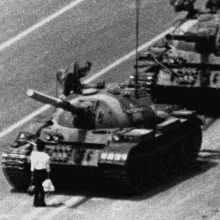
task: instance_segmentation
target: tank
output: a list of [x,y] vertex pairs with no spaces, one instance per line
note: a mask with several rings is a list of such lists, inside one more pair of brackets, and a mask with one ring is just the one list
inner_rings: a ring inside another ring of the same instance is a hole
[[135,192],[141,192],[155,182],[160,180],[171,173],[177,172],[195,161],[201,146],[202,135],[201,130],[201,123],[194,111],[188,111],[172,105],[154,105],[145,87],[135,85],[133,79],[121,84],[107,85],[100,89],[100,84],[95,86],[81,84],[80,89],[76,92],[69,90],[68,96],[53,97],[31,89],[27,90],[27,95],[33,100],[53,106],[56,110],[48,121],[36,124],[32,124],[20,132],[16,140],[2,155],[2,165],[5,176],[13,187],[19,189],[26,188],[30,183],[30,156],[35,150],[35,141],[38,137],[46,143],[46,152],[50,155],[51,171],[51,178],[56,188],[75,187],[75,181],[82,181],[88,184],[92,181],[117,184]]
[[219,61],[220,49],[219,45],[220,39],[219,14],[219,9],[217,1],[207,1],[207,5],[212,3],[216,4],[215,10],[207,6],[205,9],[195,9],[193,5],[195,1],[171,1],[175,11],[187,11],[191,13],[193,7],[194,17],[186,16],[179,20],[179,23],[175,23],[175,29],[164,37],[160,42],[154,45],[149,49],[139,54],[138,63],[136,66],[142,73],[142,78],[144,78],[141,83],[146,87],[154,100],[156,104],[176,104],[184,108],[196,111],[199,114],[211,116],[219,116],[220,112],[220,108],[217,100],[220,95],[220,77],[219,72],[220,68]]
[[186,18],[197,18],[200,14],[207,13],[214,14],[219,10],[220,6],[220,4],[218,0],[207,0],[205,4],[205,8],[203,9],[199,9],[195,8],[194,3],[195,5],[196,0],[170,0],[170,6],[171,4],[174,8],[175,13],[176,12],[180,12],[184,11],[188,12],[186,16]]

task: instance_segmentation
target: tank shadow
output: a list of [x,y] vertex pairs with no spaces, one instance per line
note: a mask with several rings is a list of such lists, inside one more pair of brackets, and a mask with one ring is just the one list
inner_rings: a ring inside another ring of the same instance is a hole
[[[220,158],[220,151],[206,150],[202,150],[201,152],[212,153],[207,156],[199,156],[198,160],[192,165],[182,171],[175,174],[169,175],[166,178],[154,183],[148,187],[141,193],[134,193],[128,190],[124,186],[119,186],[113,182],[104,182],[98,181],[94,178],[90,180],[82,180],[78,182],[71,183],[70,188],[66,188],[66,184],[62,184],[65,186],[65,189],[57,189],[55,193],[51,193],[51,195],[60,195],[77,196],[81,196],[86,197],[81,200],[71,208],[75,208],[86,202],[92,198],[104,198],[102,199],[109,198],[107,199],[133,200],[135,201],[148,199],[148,198],[152,197],[157,194],[165,191],[193,177],[205,172],[214,167],[219,163],[210,160],[213,159]],[[26,193],[26,190],[21,191],[21,190],[12,189],[11,192],[14,193]],[[52,204],[53,207],[58,207],[63,204]]]
[[204,173],[208,171],[210,169],[218,165],[218,163],[210,161],[204,160],[204,158],[201,159],[203,160],[198,159],[195,163],[187,168],[176,174],[170,175],[164,179],[159,182],[156,182],[144,192],[133,197],[132,200],[144,200],[154,196],[155,195],[165,191],[181,183],[202,173]]
[[93,197],[85,197],[85,198],[76,203],[72,206],[69,208],[77,208],[91,199]]
[[78,196],[85,196],[85,200],[80,201],[79,204],[75,204],[74,207],[77,205],[77,207],[92,198],[104,198],[126,200],[135,200],[133,201],[144,200],[150,198],[157,194],[167,190],[184,181],[205,172],[213,167],[215,167],[218,163],[206,160],[206,158],[199,158],[197,162],[187,168],[176,174],[169,175],[164,179],[160,181],[153,184],[141,193],[132,193],[131,191],[127,190],[122,186],[114,185],[114,183],[100,183],[96,182],[92,183],[92,182],[84,184],[79,186],[75,185],[75,190],[60,190],[55,193],[56,194]]
[[60,202],[59,203],[47,204],[47,207],[54,207],[55,208],[60,207],[64,205],[64,203]]
[[[12,193],[23,193],[21,194],[26,193],[27,193],[27,190],[23,189],[17,189],[13,188],[9,191]],[[30,197],[31,197],[31,196],[30,195]]]

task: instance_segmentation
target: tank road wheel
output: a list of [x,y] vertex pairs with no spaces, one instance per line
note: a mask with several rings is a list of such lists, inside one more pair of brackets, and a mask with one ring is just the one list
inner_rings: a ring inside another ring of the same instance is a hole
[[188,147],[189,145],[187,140],[184,140],[181,145],[180,151],[179,154],[179,168],[180,170],[188,165],[190,161],[190,158],[188,152]]
[[[143,155],[143,154],[139,155],[135,155],[131,160],[130,158],[127,167],[127,172],[128,180],[133,191],[137,193],[141,193],[161,178],[161,171],[165,161],[160,153],[154,152],[150,153],[152,154],[147,155]],[[164,174],[166,171],[168,172],[166,165],[165,164],[164,170],[165,168]]]
[[127,174],[130,187],[134,192],[139,193],[143,192],[151,183],[152,182],[151,178],[153,175],[154,171],[153,162],[148,158],[150,157],[142,156],[141,155],[134,158],[130,159],[129,158],[129,162],[127,166]]
[[145,183],[149,185],[150,183],[154,183],[156,181],[158,173],[157,174],[157,169],[158,165],[154,163],[157,161],[155,155],[149,155],[146,160],[148,161],[147,164],[145,162],[145,166],[141,169],[146,170],[145,179]]
[[169,169],[169,154],[167,150],[166,149],[162,151],[161,152],[158,156],[159,156],[158,160],[160,161],[161,167],[159,173],[160,171],[160,176],[162,179],[166,177],[168,175],[170,167]]
[[191,163],[195,162],[198,156],[198,154],[200,150],[202,142],[202,134],[201,127],[199,126],[196,128],[195,128],[191,135],[191,137],[189,139],[188,144],[187,148],[188,146],[188,151],[190,158],[190,163]]
[[26,190],[30,184],[31,175],[30,170],[28,166],[23,166],[25,167],[21,167],[17,168],[15,167],[11,168],[7,167],[4,168],[3,166],[3,171],[6,177],[6,178],[10,184],[14,189],[21,190]]
[[180,160],[181,167],[185,167],[190,164],[196,161],[199,151],[201,147],[202,139],[202,132],[200,127],[199,126],[195,128],[194,128],[192,132],[184,139],[186,140],[181,142],[183,142],[181,147],[180,154],[179,156]]
[[169,157],[168,162],[169,170],[171,173],[175,173],[178,172],[179,168],[179,163],[180,163],[178,155],[179,155],[179,148],[178,150],[179,143],[173,143],[170,147],[169,145],[168,152],[169,155],[167,156]]
[[143,181],[143,177],[142,173],[143,173],[141,166],[142,167],[140,159],[138,160],[132,159],[132,161],[130,161],[130,165],[128,169],[128,177],[130,184],[131,188],[135,191],[138,192],[142,187]]

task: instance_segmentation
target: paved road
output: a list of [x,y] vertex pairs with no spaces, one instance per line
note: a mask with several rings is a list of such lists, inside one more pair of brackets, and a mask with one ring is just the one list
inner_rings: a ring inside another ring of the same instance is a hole
[[[64,67],[76,59],[82,62],[90,59],[93,63],[93,68],[90,76],[107,66],[134,49],[135,43],[135,0],[125,0],[121,1],[113,0],[86,0],[67,10],[62,14],[46,23],[42,23],[52,14],[69,4],[71,1],[29,1],[1,1],[1,18],[0,52],[0,90],[1,96],[0,103],[1,131],[30,113],[41,105],[30,100],[25,95],[27,88],[33,88],[49,94],[55,94],[55,73],[58,68]],[[148,193],[128,199],[108,195],[100,196],[83,193],[75,193],[71,195],[59,195],[51,196],[47,200],[51,207],[44,209],[32,209],[31,205],[32,199],[25,194],[17,192],[12,192],[2,173],[0,173],[0,219],[80,219],[198,219],[211,217],[218,213],[219,199],[217,193],[219,189],[218,185],[219,175],[217,165],[215,161],[211,163],[201,163],[182,174],[174,177],[149,189]],[[164,0],[150,1],[142,1],[141,10],[141,26],[140,44],[144,43],[168,28],[176,18],[170,7],[165,7]],[[112,69],[103,77],[107,82],[122,81],[132,70],[133,59],[129,59],[117,67]],[[218,121],[206,132],[203,149],[218,149],[216,137],[219,125]],[[16,134],[16,130],[0,140],[3,145],[9,143]],[[34,24],[44,24],[29,31]],[[218,152],[211,152],[210,156],[218,156]],[[22,32],[21,38],[15,38]],[[4,47],[8,43],[11,47]]]
[[[39,105],[29,101],[25,95],[27,88],[34,88],[51,94],[55,94],[55,82],[54,78],[56,70],[67,65],[72,61],[76,59],[82,62],[88,59],[93,62],[92,74],[105,67],[122,56],[129,52],[134,48],[135,44],[134,38],[135,34],[135,26],[134,1],[96,1],[84,1],[48,23],[22,38],[9,47],[1,51],[0,58],[0,67],[1,69],[0,82],[1,101],[0,106],[1,126],[4,128],[26,115]],[[141,26],[141,43],[155,36],[170,25],[174,16],[170,7],[163,13],[158,13],[163,9],[162,0],[155,3],[152,1],[143,1],[141,15],[142,19]],[[133,61],[126,65],[120,66],[120,69],[113,73],[118,76],[115,78],[109,73],[107,77],[108,81],[112,80],[124,78],[126,72],[131,70]],[[36,23],[53,12],[54,8],[48,11],[48,15],[43,14],[40,18],[29,24]],[[26,21],[24,16],[22,24],[21,31],[25,30],[28,26],[24,26]],[[54,0],[50,4],[58,5],[56,9],[60,7]],[[35,3],[30,3],[32,8],[36,8]],[[17,34],[16,28],[12,33]],[[42,5],[43,2],[35,1]],[[19,26],[19,22],[14,26]],[[52,8],[46,4],[46,7]],[[13,21],[16,23],[16,17]]]

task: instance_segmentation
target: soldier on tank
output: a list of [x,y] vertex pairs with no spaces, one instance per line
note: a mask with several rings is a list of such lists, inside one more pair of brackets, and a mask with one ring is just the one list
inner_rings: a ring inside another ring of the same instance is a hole
[[35,187],[34,197],[33,206],[36,207],[44,207],[46,206],[45,199],[45,195],[42,184],[49,176],[50,169],[50,165],[49,163],[50,159],[49,155],[44,152],[45,147],[45,143],[42,140],[38,139],[37,139],[36,143],[36,147],[37,151],[33,152],[32,151],[31,160],[31,166],[32,178],[32,182]]
[[86,75],[90,70],[92,65],[91,62],[87,61],[86,65],[84,67],[80,67],[77,61],[75,63],[70,65],[70,66],[65,72],[59,71],[57,74],[57,79],[64,88],[63,89],[63,93],[66,97],[67,96],[73,91],[75,93],[81,94],[82,86],[80,79],[86,76]]

